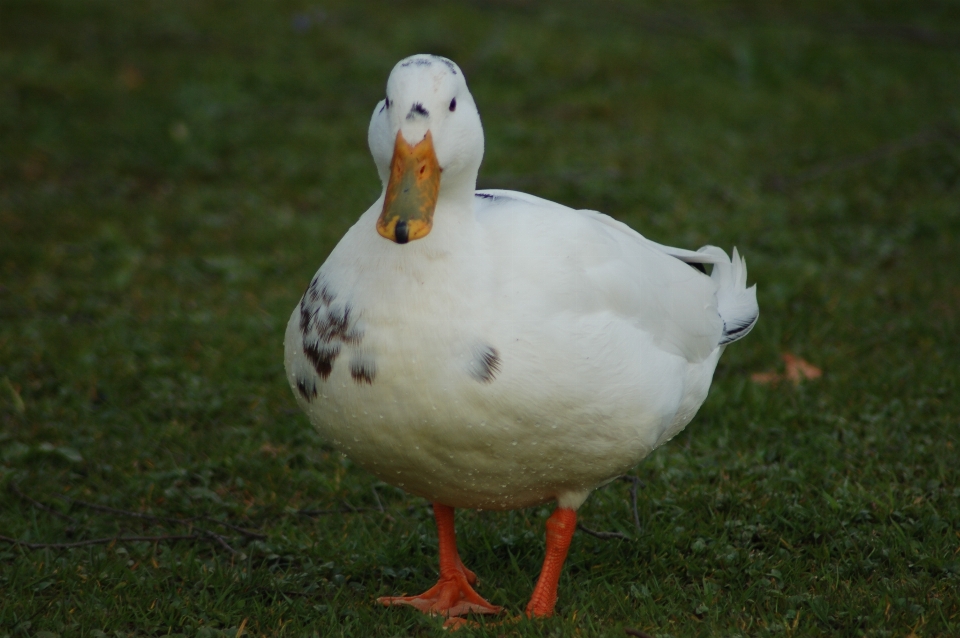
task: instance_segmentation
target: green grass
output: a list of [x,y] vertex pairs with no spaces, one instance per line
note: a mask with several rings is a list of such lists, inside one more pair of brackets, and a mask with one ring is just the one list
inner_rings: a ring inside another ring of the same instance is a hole
[[[192,535],[202,528],[220,533],[237,554],[206,538],[35,550],[0,543],[0,636],[235,636],[244,621],[247,635],[396,636],[438,634],[439,620],[374,604],[376,595],[423,590],[436,576],[435,532],[427,505],[373,479],[319,441],[297,409],[283,377],[281,342],[285,321],[315,269],[380,189],[366,146],[366,125],[394,62],[416,51],[445,54],[462,65],[481,110],[488,141],[481,186],[513,188],[611,214],[660,242],[694,248],[706,243],[740,247],[758,286],[762,318],[752,334],[726,352],[709,398],[690,428],[639,466],[641,533],[633,528],[626,483],[614,483],[595,494],[580,511],[585,525],[630,534],[629,542],[575,536],[554,619],[463,632],[488,636],[624,636],[628,626],[659,636],[960,636],[960,385],[959,381],[960,245],[960,10],[953,3],[681,3],[669,7],[605,0],[587,9],[573,2],[383,3],[141,2],[2,0],[0,9],[0,534],[34,543],[72,542],[116,535]],[[458,512],[462,555],[482,579],[480,592],[516,616],[528,598],[542,558],[545,508],[507,513]],[[797,387],[755,385],[749,374],[775,368],[786,350],[823,367],[824,377]],[[66,502],[62,497],[165,517],[210,516],[189,526],[131,518]],[[296,510],[341,507],[343,502],[371,511],[309,517]],[[10,486],[72,518],[58,517],[7,490]],[[215,520],[261,531],[265,538],[249,538]]]

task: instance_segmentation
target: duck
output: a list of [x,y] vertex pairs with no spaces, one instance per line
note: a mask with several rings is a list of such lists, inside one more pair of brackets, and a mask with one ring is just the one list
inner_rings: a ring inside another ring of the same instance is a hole
[[755,284],[748,288],[745,259],[710,245],[695,251],[660,245],[609,216],[590,210],[578,210],[522,192],[476,189],[485,143],[479,112],[459,66],[441,55],[417,54],[397,62],[387,80],[385,97],[374,107],[367,142],[384,189],[376,201],[345,234],[310,281],[291,316],[285,334],[285,372],[296,400],[324,441],[379,479],[432,503],[438,537],[439,579],[421,595],[379,597],[382,605],[404,605],[451,619],[503,611],[477,593],[477,577],[462,561],[456,545],[454,509],[509,510],[556,503],[545,524],[546,547],[543,565],[525,612],[531,618],[554,614],[560,576],[577,524],[577,511],[592,491],[626,473],[691,422],[708,393],[717,363],[726,346],[748,334],[759,318]]

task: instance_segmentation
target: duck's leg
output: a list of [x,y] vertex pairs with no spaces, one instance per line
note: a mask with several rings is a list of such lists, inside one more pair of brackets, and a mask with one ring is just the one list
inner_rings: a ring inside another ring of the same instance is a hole
[[546,521],[546,554],[540,575],[531,598],[525,611],[529,617],[547,617],[553,614],[557,596],[558,582],[576,526],[576,514],[574,509],[558,507]]
[[474,591],[471,585],[476,583],[476,575],[464,566],[457,551],[454,524],[454,508],[434,502],[433,507],[437,527],[439,543],[440,576],[437,584],[419,596],[389,597],[380,597],[377,602],[387,605],[410,605],[425,613],[442,615],[450,617],[459,616],[471,613],[494,614],[501,612],[501,607],[491,605]]

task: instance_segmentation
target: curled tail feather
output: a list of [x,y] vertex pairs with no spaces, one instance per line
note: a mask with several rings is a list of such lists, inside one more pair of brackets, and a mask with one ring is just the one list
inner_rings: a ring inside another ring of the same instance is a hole
[[745,260],[739,254],[736,248],[733,249],[732,259],[720,248],[713,246],[704,246],[697,251],[717,258],[710,277],[717,283],[718,311],[725,325],[720,345],[731,343],[742,338],[748,334],[757,322],[759,315],[759,309],[756,296],[756,285],[747,288],[747,270]]

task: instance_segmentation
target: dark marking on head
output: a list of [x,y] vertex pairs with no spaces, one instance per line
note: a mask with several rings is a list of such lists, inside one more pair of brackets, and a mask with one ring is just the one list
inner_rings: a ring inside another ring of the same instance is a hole
[[350,366],[350,374],[354,381],[359,384],[363,384],[372,385],[376,375],[376,368],[371,360],[358,357],[352,360]]
[[478,350],[471,366],[471,373],[474,378],[483,383],[489,383],[493,381],[501,369],[501,360],[498,351],[491,346],[485,345]]
[[447,66],[449,70],[453,75],[457,75],[457,71],[456,66],[452,61],[446,58],[441,56],[433,55],[432,57],[437,60],[438,60]]
[[429,117],[429,112],[421,103],[417,102],[412,105],[410,110],[406,117],[407,120],[413,120],[420,116],[425,117]]
[[456,98],[453,98],[450,103],[449,105],[449,109],[452,113],[456,110],[457,102],[456,103]]
[[296,380],[296,384],[298,392],[306,401],[311,402],[317,395],[316,382],[312,379],[306,379],[298,377]]
[[412,65],[419,66],[428,66],[432,65],[432,60],[422,57],[418,57],[416,58],[408,59],[401,64],[401,67],[407,67]]
[[406,244],[409,240],[409,235],[408,222],[401,220],[397,222],[395,229],[395,236],[397,244]]

